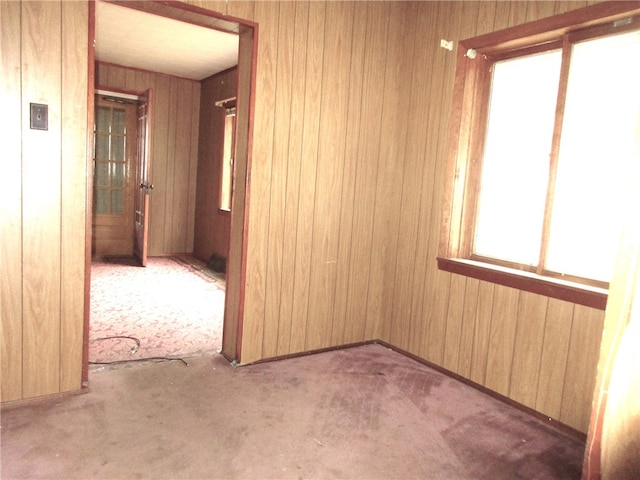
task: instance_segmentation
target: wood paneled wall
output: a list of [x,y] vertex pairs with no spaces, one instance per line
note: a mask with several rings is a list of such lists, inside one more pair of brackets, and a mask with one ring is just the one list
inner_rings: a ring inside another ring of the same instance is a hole
[[[79,389],[81,385],[85,267],[85,195],[87,162],[88,6],[85,2],[0,2],[1,43],[2,55],[1,96],[3,100],[3,186],[0,190],[1,241],[0,246],[1,325],[1,401],[7,401]],[[30,103],[48,104],[48,130],[31,130],[30,125]]]
[[198,133],[200,97],[200,82],[144,71],[106,64],[98,63],[96,70],[96,85],[140,93],[150,88],[154,93],[152,142],[150,176],[150,181],[154,186],[150,196],[150,205],[148,251],[149,255],[163,255],[177,253],[189,253],[193,252],[194,234],[195,199],[197,171]]
[[[251,149],[247,250],[240,343],[242,362],[379,338],[586,432],[603,318],[603,312],[441,272],[436,265],[455,54],[439,47],[440,38],[455,41],[586,5],[582,2],[212,2],[192,0],[193,4],[260,23],[253,143]],[[2,212],[2,400],[77,388],[80,377],[81,295],[83,289],[84,191],[86,128],[86,83],[86,3],[74,2],[0,2],[2,27],[3,96],[6,115],[22,119],[20,127],[9,125],[5,150],[11,159],[3,169]],[[155,89],[156,109],[150,247],[151,254],[191,251],[193,245],[199,98],[198,83],[103,66],[98,69],[99,84],[133,90]],[[50,132],[28,130],[28,102],[50,104]]]
[[603,312],[438,271],[435,259],[438,245],[455,55],[439,46],[441,39],[455,41],[586,6],[588,2],[230,2],[226,4],[196,0],[188,2],[260,23],[255,121],[253,141],[242,362],[379,338],[585,432],[587,428],[602,324]]
[[236,96],[237,86],[237,67],[201,81],[200,120],[195,218],[195,226],[193,255],[206,263],[213,253],[228,258],[230,227],[230,214],[219,210],[220,187],[223,149],[224,145],[224,110],[214,105],[216,101],[227,99]]

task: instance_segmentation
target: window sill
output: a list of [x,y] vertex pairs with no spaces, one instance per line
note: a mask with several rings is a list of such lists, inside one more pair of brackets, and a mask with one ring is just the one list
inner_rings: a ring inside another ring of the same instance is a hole
[[533,273],[506,268],[469,260],[437,257],[438,268],[442,270],[530,292],[598,309],[605,310],[608,297],[608,290],[604,289],[537,275]]

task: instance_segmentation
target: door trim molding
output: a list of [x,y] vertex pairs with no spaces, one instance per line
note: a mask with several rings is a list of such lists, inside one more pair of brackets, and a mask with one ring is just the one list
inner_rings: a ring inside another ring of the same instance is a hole
[[[172,0],[159,2],[148,0],[132,1],[104,0],[115,4],[197,25],[239,34],[241,47],[238,56],[238,100],[243,103],[246,114],[244,129],[246,141],[240,148],[236,145],[236,165],[242,161],[242,175],[237,177],[236,185],[242,186],[234,191],[233,203],[236,207],[232,213],[231,224],[231,236],[235,227],[239,234],[237,244],[233,245],[234,252],[229,251],[228,274],[223,333],[223,355],[231,361],[240,362],[241,356],[247,253],[248,224],[251,159],[252,155],[257,55],[258,23]],[[91,173],[96,67],[94,42],[96,28],[95,1],[87,1],[89,10],[88,60],[89,66],[87,102],[88,107],[86,200],[87,204],[85,263],[85,280],[82,370],[82,387],[88,387],[90,306],[91,290],[91,235],[93,179]],[[231,338],[224,346],[227,332]]]

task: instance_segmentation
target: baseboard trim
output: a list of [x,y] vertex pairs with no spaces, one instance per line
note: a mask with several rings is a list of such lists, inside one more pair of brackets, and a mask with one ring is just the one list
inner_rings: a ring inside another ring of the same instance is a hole
[[378,344],[378,341],[365,341],[330,347],[283,355],[265,358],[245,363],[238,364],[235,366],[241,367],[284,360],[294,358],[302,357],[327,352],[352,348],[372,344]]
[[462,376],[422,358],[381,340],[373,342],[385,347],[414,360],[447,376],[473,388],[514,408],[535,418],[544,422],[556,430],[578,440],[586,442],[587,435],[584,433],[546,415],[505,396],[487,388]]
[[377,340],[365,341],[313,350],[302,352],[271,357],[237,365],[241,367],[307,356],[326,352],[358,347],[373,344],[377,344],[409,358],[438,372],[475,389],[495,399],[545,423],[555,430],[580,441],[586,442],[587,434],[580,431],[503,395],[491,390],[484,386],[411,353],[379,339]]

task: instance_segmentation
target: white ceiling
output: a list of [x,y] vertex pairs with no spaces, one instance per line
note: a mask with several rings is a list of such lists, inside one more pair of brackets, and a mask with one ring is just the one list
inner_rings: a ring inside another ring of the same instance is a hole
[[96,1],[95,60],[198,80],[200,80],[237,65],[238,51],[238,35],[195,25],[101,1]]

